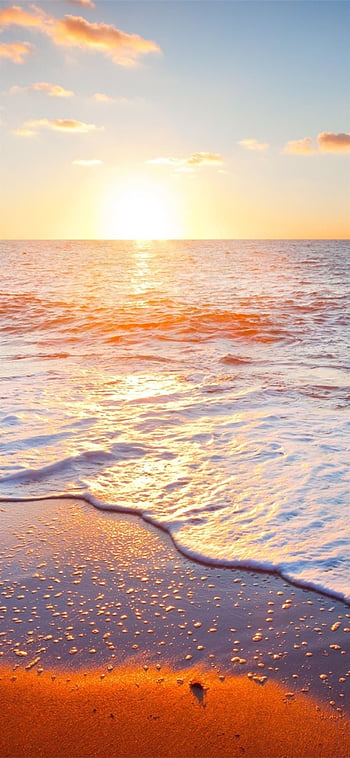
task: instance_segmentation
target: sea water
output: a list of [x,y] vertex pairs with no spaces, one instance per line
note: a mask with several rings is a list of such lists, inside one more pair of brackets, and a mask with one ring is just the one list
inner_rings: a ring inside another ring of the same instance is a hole
[[274,570],[289,579],[350,600],[350,303],[349,244],[345,241],[231,241],[150,242],[76,241],[1,242],[0,325],[0,497],[16,500],[65,494],[83,496],[94,506],[134,512],[168,530],[178,548],[207,563]]

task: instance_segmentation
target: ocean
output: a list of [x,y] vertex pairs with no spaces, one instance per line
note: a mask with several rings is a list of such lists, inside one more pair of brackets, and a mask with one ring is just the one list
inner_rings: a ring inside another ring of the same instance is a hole
[[0,241],[1,280],[0,291],[0,498],[18,500],[62,495],[83,497],[94,507],[130,511],[167,530],[181,552],[209,564],[271,570],[294,582],[350,601],[350,302],[349,243],[345,241],[148,241]]

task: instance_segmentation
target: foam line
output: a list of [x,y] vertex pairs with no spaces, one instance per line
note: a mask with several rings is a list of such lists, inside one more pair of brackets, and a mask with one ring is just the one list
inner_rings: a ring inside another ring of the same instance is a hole
[[284,571],[283,567],[270,564],[262,564],[254,560],[243,561],[239,560],[211,559],[198,552],[187,549],[178,541],[172,532],[166,525],[159,522],[145,512],[135,510],[130,507],[103,503],[87,493],[79,493],[69,494],[64,492],[35,497],[15,498],[0,496],[0,502],[12,503],[21,502],[30,502],[65,499],[69,500],[76,499],[87,503],[100,510],[117,513],[124,513],[135,516],[167,533],[178,552],[191,560],[204,566],[209,566],[271,574],[279,576],[293,586],[313,591],[323,596],[342,601],[346,605],[350,607],[350,599],[341,593],[333,592],[321,585],[296,579]]

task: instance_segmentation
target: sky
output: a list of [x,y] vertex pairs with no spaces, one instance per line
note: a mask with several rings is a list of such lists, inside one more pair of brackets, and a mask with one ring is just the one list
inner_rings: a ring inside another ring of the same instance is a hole
[[0,202],[1,206],[0,235],[1,239],[119,239],[350,238],[350,2],[321,0],[237,0],[123,0],[41,0],[10,3],[0,0]]

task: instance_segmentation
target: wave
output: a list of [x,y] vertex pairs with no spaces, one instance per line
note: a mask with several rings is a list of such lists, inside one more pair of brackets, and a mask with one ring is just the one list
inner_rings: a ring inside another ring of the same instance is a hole
[[148,454],[150,449],[138,444],[117,443],[113,445],[111,452],[101,449],[90,450],[74,456],[70,456],[66,458],[38,468],[28,468],[11,473],[0,477],[0,485],[7,482],[20,483],[26,483],[39,481],[53,474],[63,474],[77,468],[81,471],[84,465],[93,466],[102,466],[106,464],[113,463],[131,458],[137,458]]
[[228,354],[220,358],[220,362],[225,364],[232,365],[241,365],[250,364],[252,363],[252,359],[248,357],[239,356],[239,355]]
[[212,306],[201,307],[184,304],[172,300],[156,301],[148,301],[133,305],[117,304],[113,306],[98,307],[94,301],[84,304],[45,299],[41,300],[27,295],[8,295],[0,300],[0,331],[12,335],[23,336],[40,332],[42,344],[45,344],[43,335],[56,335],[56,340],[60,335],[67,341],[81,341],[83,336],[97,335],[108,343],[117,342],[135,333],[140,338],[143,333],[168,339],[196,340],[224,336],[231,338],[272,342],[285,339],[295,341],[294,331],[286,318],[275,313],[271,303],[267,303],[265,309],[260,302],[246,311],[246,302],[238,303],[241,309],[233,308],[218,309]]

